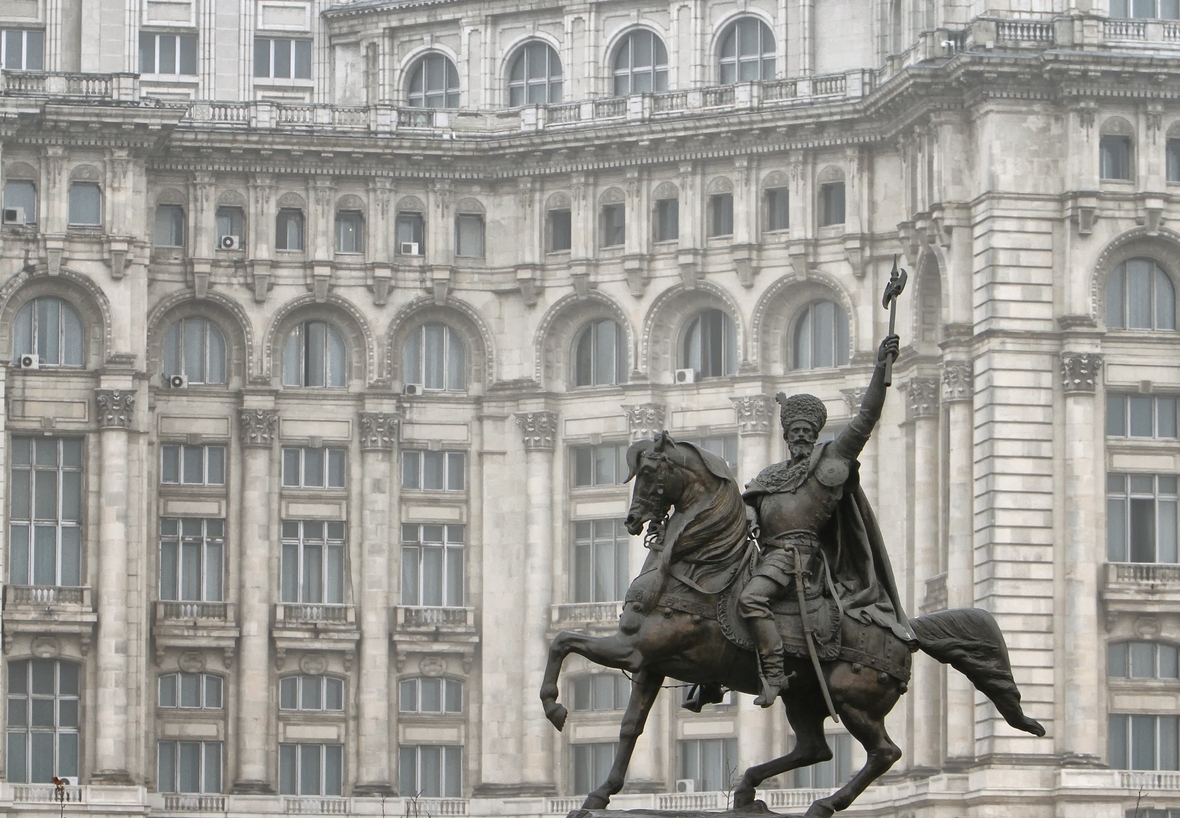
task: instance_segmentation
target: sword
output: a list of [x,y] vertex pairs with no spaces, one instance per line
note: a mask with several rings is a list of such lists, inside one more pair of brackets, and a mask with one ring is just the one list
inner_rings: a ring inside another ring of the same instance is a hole
[[794,570],[797,595],[800,607],[800,614],[803,630],[804,639],[824,699],[831,717],[836,723],[840,723],[839,717],[835,710],[816,650],[813,633],[811,629],[807,613],[800,552],[794,546],[786,546],[794,552]]
[[[897,254],[895,255],[889,281],[886,286],[882,301],[882,306],[890,310],[889,329],[888,335],[895,334],[896,302],[897,298],[904,289],[907,279],[907,272],[903,269],[899,271]],[[884,385],[889,387],[892,382],[892,367],[894,358],[891,354],[886,362]]]

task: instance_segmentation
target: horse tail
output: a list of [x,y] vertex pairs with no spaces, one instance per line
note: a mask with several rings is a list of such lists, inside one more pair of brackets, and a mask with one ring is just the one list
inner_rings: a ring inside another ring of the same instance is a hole
[[1045,736],[1045,729],[1039,722],[1024,714],[1020,704],[1021,697],[1012,673],[1007,647],[1001,630],[990,613],[977,607],[936,612],[912,619],[908,622],[917,637],[920,649],[943,664],[948,664],[966,676],[977,689],[988,697],[1011,726],[1037,736]]

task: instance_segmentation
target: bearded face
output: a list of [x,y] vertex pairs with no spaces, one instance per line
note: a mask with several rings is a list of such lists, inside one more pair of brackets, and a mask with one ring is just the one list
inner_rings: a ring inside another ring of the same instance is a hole
[[785,436],[793,463],[801,462],[810,458],[818,436],[816,431],[810,423],[801,420],[792,422],[786,432]]

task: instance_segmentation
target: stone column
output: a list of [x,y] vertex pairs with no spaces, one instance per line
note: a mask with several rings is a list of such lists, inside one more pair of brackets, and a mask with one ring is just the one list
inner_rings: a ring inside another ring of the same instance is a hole
[[[940,573],[941,564],[939,530],[941,502],[939,472],[939,380],[932,378],[915,378],[907,384],[907,405],[908,419],[912,426],[914,449],[912,504],[912,570],[913,594],[907,614],[914,617],[924,605],[928,581]],[[939,686],[940,666],[928,656],[915,657],[913,689],[922,692],[911,699],[914,712],[910,761],[912,767],[937,768],[941,760],[939,756],[940,711],[938,697],[933,695]]]
[[1063,759],[1065,763],[1101,765],[1100,728],[1099,724],[1100,644],[1098,622],[1098,565],[1104,561],[1102,532],[1098,528],[1099,516],[1095,501],[1105,493],[1098,484],[1101,461],[1096,461],[1095,453],[1102,451],[1095,443],[1096,428],[1095,387],[1103,362],[1102,355],[1082,352],[1065,352],[1061,357],[1065,408],[1064,565],[1064,682]]
[[361,412],[360,417],[360,440],[363,481],[362,500],[361,586],[359,595],[361,635],[358,732],[358,778],[354,793],[360,795],[392,795],[389,738],[389,554],[396,541],[390,526],[391,463],[400,420],[396,415],[378,412]]
[[272,409],[240,409],[239,414],[239,433],[242,451],[241,541],[237,545],[240,584],[239,607],[240,626],[237,719],[237,772],[233,789],[238,793],[266,793],[274,791],[268,780],[269,720],[272,702],[272,681],[268,663],[270,652],[269,640],[271,555],[271,470],[272,448],[278,433],[279,413]]
[[523,782],[522,793],[550,794],[555,792],[554,733],[535,697],[542,684],[548,648],[546,634],[552,600],[553,545],[552,540],[552,505],[554,501],[553,465],[557,420],[556,412],[543,411],[516,413],[516,424],[521,429],[526,456],[525,490],[527,495],[526,520],[526,553],[524,577],[523,622],[523,664],[524,694],[521,718],[523,743],[521,776],[534,779]]
[[[948,443],[947,486],[948,520],[946,566],[947,608],[974,607],[974,488],[973,371],[970,362],[947,362],[943,370],[943,400],[947,403]],[[947,760],[953,759],[961,763],[974,758],[975,725],[974,712],[975,690],[963,675],[954,670],[944,670],[946,682],[946,711],[944,715],[946,729],[945,752]]]
[[91,777],[91,784],[133,784],[127,769],[128,751],[126,729],[129,720],[127,692],[129,686],[127,660],[127,585],[128,479],[129,433],[134,411],[135,393],[126,390],[95,389],[100,438],[100,459],[98,533],[98,554],[94,555],[99,566],[96,715],[95,770]]

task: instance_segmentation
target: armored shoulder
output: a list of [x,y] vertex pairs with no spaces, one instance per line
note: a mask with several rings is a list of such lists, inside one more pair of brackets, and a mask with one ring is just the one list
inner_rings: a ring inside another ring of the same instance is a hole
[[821,457],[814,470],[815,477],[823,485],[830,488],[841,486],[848,480],[850,473],[850,462],[838,454],[833,447],[828,447]]

